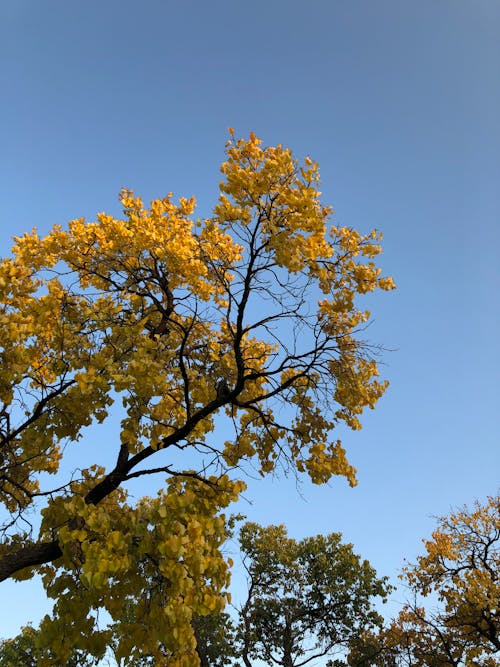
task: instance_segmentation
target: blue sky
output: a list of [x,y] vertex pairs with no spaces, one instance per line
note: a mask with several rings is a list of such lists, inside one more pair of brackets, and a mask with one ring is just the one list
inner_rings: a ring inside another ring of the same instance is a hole
[[[98,210],[119,213],[117,194],[122,186],[132,187],[146,200],[170,193],[199,198],[199,215],[208,215],[216,199],[227,126],[244,136],[252,129],[267,144],[284,143],[300,156],[310,155],[321,164],[323,202],[335,206],[335,223],[367,231],[375,226],[385,234],[382,268],[396,279],[398,291],[365,300],[374,315],[369,338],[392,350],[384,355],[383,372],[392,385],[374,412],[365,415],[363,432],[344,435],[351,461],[358,468],[359,486],[353,490],[341,479],[319,488],[304,481],[298,491],[294,479],[251,480],[241,510],[258,523],[286,523],[293,537],[338,531],[384,574],[396,576],[405,558],[413,560],[435,524],[432,516],[496,493],[499,486],[498,408],[500,263],[498,259],[500,156],[500,40],[500,4],[495,0],[313,0],[307,4],[293,0],[185,2],[112,0],[76,3],[59,0],[3,2],[0,12],[1,87],[3,98],[0,114],[1,254],[9,254],[10,238],[35,226],[42,232],[83,214],[92,220]],[[8,602],[0,611],[0,633],[7,637],[31,619],[36,622],[48,607],[37,584],[6,584],[1,589]]]

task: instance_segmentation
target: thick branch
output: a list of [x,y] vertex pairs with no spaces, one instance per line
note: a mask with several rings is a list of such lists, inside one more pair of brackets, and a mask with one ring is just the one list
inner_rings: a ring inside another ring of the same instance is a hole
[[62,556],[62,552],[56,540],[51,542],[32,543],[22,547],[13,552],[6,555],[0,560],[0,581],[4,581],[15,573],[25,568],[44,564],[56,560]]

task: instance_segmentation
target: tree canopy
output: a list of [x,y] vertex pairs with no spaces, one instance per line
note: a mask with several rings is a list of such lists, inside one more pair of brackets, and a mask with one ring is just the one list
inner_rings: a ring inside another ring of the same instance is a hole
[[[379,380],[376,358],[360,334],[370,314],[357,305],[358,296],[377,289],[393,289],[392,278],[382,277],[374,259],[380,252],[380,234],[329,225],[331,208],[320,203],[318,166],[308,157],[301,165],[284,146],[262,148],[259,138],[235,139],[231,131],[217,204],[210,219],[194,219],[195,200],[168,196],[146,205],[128,189],[121,192],[122,218],[100,213],[94,223],[79,218],[40,237],[35,230],[16,239],[11,255],[0,262],[0,499],[6,514],[0,546],[0,579],[41,574],[48,595],[56,600],[54,617],[41,624],[60,665],[69,657],[72,645],[84,635],[91,654],[101,655],[109,636],[96,622],[100,608],[118,620],[132,597],[140,601],[133,621],[123,623],[117,651],[133,663],[142,650],[173,666],[191,664],[196,649],[190,618],[223,609],[229,573],[219,548],[225,538],[224,510],[244,488],[242,469],[250,460],[263,475],[279,465],[288,466],[321,484],[337,474],[355,484],[355,472],[334,429],[340,422],[358,430],[363,409],[373,408],[388,384]],[[115,461],[108,469],[99,463],[68,468],[67,457],[75,462],[88,437],[99,439],[99,425],[121,409],[121,426],[113,440],[107,435],[101,446]],[[133,502],[127,495],[127,481],[154,473],[167,479],[157,494]],[[156,582],[142,597],[148,581]],[[159,654],[159,638],[167,641]]]
[[238,632],[241,657],[246,667],[252,667],[255,660],[282,667],[301,667],[325,656],[332,658],[340,655],[361,631],[380,626],[383,619],[374,609],[373,604],[376,598],[384,599],[390,589],[385,579],[380,579],[368,562],[355,554],[351,544],[343,544],[339,532],[296,540],[289,537],[284,526],[263,527],[250,523],[243,527],[240,538],[245,567],[248,577],[248,595],[240,610]]
[[[45,652],[50,655],[50,649],[40,650],[37,645],[37,640],[41,631],[29,625],[22,628],[20,633],[12,639],[0,640],[0,667],[38,667]],[[83,650],[76,649],[70,653],[64,667],[95,667],[98,661]]]
[[[464,508],[440,519],[431,539],[425,541],[426,554],[420,557],[415,565],[405,568],[403,578],[413,596],[389,627],[379,634],[367,633],[363,640],[353,648],[349,663],[355,667],[368,667],[372,665],[383,667],[497,667],[500,662],[500,497],[490,497],[485,504],[476,503],[472,509]],[[437,600],[438,607],[428,600]]]
[[[374,601],[385,597],[391,588],[385,578],[378,578],[373,568],[354,553],[352,545],[342,543],[342,534],[319,535],[299,540],[290,539],[284,526],[263,527],[247,522],[240,531],[241,558],[247,575],[247,594],[240,608],[233,607],[232,613],[218,612],[192,617],[191,622],[196,641],[196,652],[201,667],[251,666],[260,663],[285,667],[301,667],[312,663],[319,658],[328,657],[331,665],[345,664],[343,660],[334,658],[344,654],[350,642],[364,631],[380,627],[383,619],[374,609]],[[39,665],[53,655],[52,645],[48,645],[42,629],[27,627],[16,637],[0,643],[0,665]],[[137,614],[137,603],[131,602],[121,620],[109,626],[108,664],[122,665],[128,661],[119,652],[121,624],[133,621]],[[75,647],[66,660],[68,665],[86,667],[96,663],[88,652]],[[143,653],[134,663],[137,667],[158,665],[157,657]],[[160,639],[160,652],[168,656],[168,642]]]

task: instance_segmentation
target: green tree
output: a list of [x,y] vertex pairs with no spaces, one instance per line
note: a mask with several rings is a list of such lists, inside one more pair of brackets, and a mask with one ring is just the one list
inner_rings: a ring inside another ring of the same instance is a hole
[[[121,192],[122,218],[100,213],[94,223],[79,218],[40,237],[35,230],[16,239],[11,256],[0,261],[0,501],[8,516],[0,542],[0,581],[10,576],[28,578],[40,572],[48,595],[55,599],[54,616],[41,624],[59,666],[67,661],[72,645],[83,636],[92,655],[101,656],[110,638],[96,623],[101,609],[118,622],[130,598],[140,601],[132,622],[122,622],[116,654],[133,665],[145,651],[173,667],[183,667],[197,659],[191,619],[224,609],[229,571],[219,548],[226,537],[223,512],[245,486],[236,473],[251,459],[263,475],[281,463],[321,484],[339,474],[355,485],[355,471],[334,431],[339,422],[358,430],[363,409],[374,407],[388,384],[378,379],[378,364],[359,334],[370,314],[358,307],[358,297],[376,289],[389,290],[395,286],[376,266],[380,235],[329,224],[331,209],[320,203],[318,166],[307,157],[302,165],[282,146],[263,148],[258,137],[236,140],[231,132],[214,214],[201,222],[194,219],[195,199],[158,198],[148,207],[130,191]],[[93,424],[92,437],[99,438],[99,425],[105,422],[117,402],[122,416],[119,432],[101,444],[114,462],[107,470],[96,464],[73,469],[65,463],[68,455],[77,462],[85,429]],[[149,474],[168,478],[157,494],[133,502],[127,494],[127,482]],[[219,419],[233,428],[229,438]],[[39,533],[24,528],[35,523]],[[51,485],[51,473],[60,475]]]
[[200,667],[221,667],[232,664],[237,657],[238,653],[235,641],[236,637],[235,633],[236,629],[233,621],[228,613],[223,612],[221,613],[194,617],[192,622],[197,645],[196,648],[200,663]]
[[324,656],[332,658],[345,650],[351,639],[364,629],[378,627],[383,620],[373,607],[373,602],[378,597],[384,599],[390,588],[385,579],[378,578],[373,568],[353,552],[352,545],[341,543],[341,534],[320,535],[297,541],[289,537],[284,526],[261,527],[249,522],[242,528],[240,538],[243,560],[248,577],[248,597],[239,612],[239,648],[245,667],[252,667],[252,660],[263,660],[266,664],[287,667],[300,667]]
[[[38,645],[37,640],[40,636],[40,631],[30,626],[25,626],[17,636],[11,639],[5,639],[0,642],[0,667],[37,667],[46,655],[50,657],[50,649],[42,648]],[[75,648],[70,654],[64,667],[91,667],[97,665],[97,660],[86,652],[82,650]]]
[[16,665],[22,665],[26,667],[36,667],[37,663],[37,651],[35,643],[36,632],[32,626],[25,626],[15,638],[9,639],[5,639],[0,642],[0,667],[13,667]]

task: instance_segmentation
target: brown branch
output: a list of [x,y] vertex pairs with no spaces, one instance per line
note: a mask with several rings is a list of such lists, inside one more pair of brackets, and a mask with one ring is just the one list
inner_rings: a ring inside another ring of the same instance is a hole
[[17,572],[25,568],[43,564],[54,561],[62,556],[62,552],[56,540],[50,542],[34,543],[24,546],[4,556],[0,561],[0,582],[5,580]]
[[76,382],[76,380],[72,379],[66,382],[62,382],[59,387],[49,394],[41,399],[36,405],[31,416],[25,422],[2,438],[0,445],[5,445],[14,439],[26,428],[33,423],[43,414],[43,410],[48,403],[53,399],[62,394],[65,390]]

